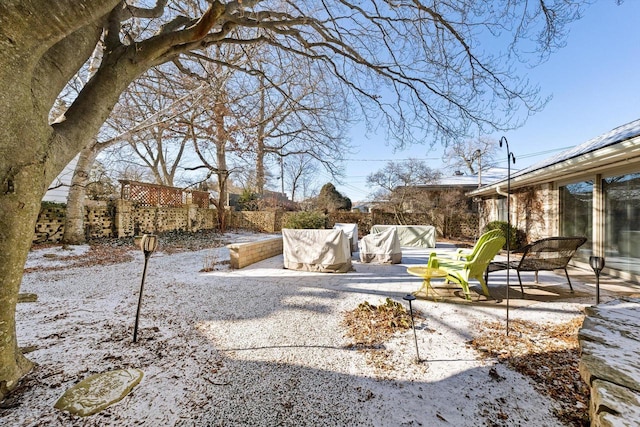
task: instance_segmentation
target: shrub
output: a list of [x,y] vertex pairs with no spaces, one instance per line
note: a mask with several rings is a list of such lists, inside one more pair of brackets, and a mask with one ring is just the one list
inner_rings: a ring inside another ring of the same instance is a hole
[[41,209],[61,208],[66,208],[66,203],[58,202],[46,201],[42,201],[41,204]]
[[283,225],[283,228],[300,229],[322,229],[326,228],[327,219],[326,215],[316,211],[304,211],[293,213],[288,216]]
[[243,211],[255,211],[259,210],[258,203],[258,195],[252,192],[248,189],[244,189],[237,202],[239,208]]
[[[491,230],[498,229],[502,230],[504,236],[509,236],[510,249],[512,250],[520,248],[522,245],[524,240],[523,237],[524,233],[523,233],[518,230],[513,226],[509,226],[506,221],[493,221],[484,226],[483,233]],[[506,241],[503,249],[507,248]]]

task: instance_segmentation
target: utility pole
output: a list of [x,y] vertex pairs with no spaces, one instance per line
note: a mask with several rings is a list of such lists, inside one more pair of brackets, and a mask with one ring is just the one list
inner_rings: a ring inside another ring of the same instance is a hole
[[481,161],[481,157],[482,153],[480,149],[477,149],[474,154],[475,154],[475,156],[478,160],[478,188],[480,188],[482,184],[481,183],[482,170]]
[[281,183],[282,205],[283,211],[285,208],[285,200],[284,179],[284,157],[281,153],[280,160],[280,175]]

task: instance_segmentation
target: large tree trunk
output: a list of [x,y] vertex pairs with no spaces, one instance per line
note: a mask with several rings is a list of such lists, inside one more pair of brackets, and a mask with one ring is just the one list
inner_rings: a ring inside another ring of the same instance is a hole
[[266,154],[265,145],[265,131],[266,127],[265,123],[266,115],[266,105],[264,83],[264,79],[261,78],[260,104],[259,109],[259,125],[257,126],[256,147],[256,190],[257,194],[264,195],[265,180],[264,159]]
[[[53,125],[49,125],[48,115],[54,100],[71,76],[89,57],[99,38],[102,26],[94,22],[80,28],[74,19],[81,21],[96,10],[83,9],[81,0],[75,5],[80,12],[77,16],[68,10],[60,11],[50,4],[28,4],[32,8],[44,7],[32,13],[21,12],[8,16],[0,9],[0,16],[7,17],[0,29],[0,106],[0,399],[17,385],[18,380],[33,366],[21,353],[17,345],[16,326],[16,306],[25,263],[32,241],[42,198],[48,186],[81,149],[95,136],[124,88],[139,72],[138,64],[127,63],[120,67],[103,67],[103,77],[90,82],[66,113],[64,119]],[[66,34],[43,34],[47,31],[63,31],[70,28]],[[32,37],[39,32],[41,37]]]
[[259,135],[256,142],[256,193],[261,195],[264,194],[265,180],[265,171],[264,166],[265,148],[264,139]]
[[[221,233],[225,233],[227,225],[227,208],[228,187],[227,182],[229,174],[227,169],[226,154],[226,144],[216,144],[217,175],[219,191],[218,198],[218,226]],[[215,119],[218,123],[218,137],[224,137],[224,116],[219,116]]]
[[[33,237],[41,200],[48,185],[62,170],[97,134],[124,89],[138,76],[151,66],[171,60],[181,50],[173,48],[203,39],[225,10],[223,3],[215,2],[194,26],[125,46],[119,41],[120,19],[125,11],[117,5],[124,6],[119,0],[75,0],[54,2],[38,1],[23,2],[9,1],[0,2],[0,130],[0,400],[12,389],[32,365],[21,354],[17,345],[15,311],[24,267]],[[84,87],[62,117],[49,126],[49,111],[64,87],[90,57],[101,37],[106,26],[103,38],[105,49],[99,69]],[[167,2],[159,1],[159,11],[148,10],[148,18],[161,14]]]
[[31,369],[32,365],[20,352],[17,344],[15,312],[24,266],[34,233],[35,224],[40,208],[40,202],[44,193],[43,168],[41,163],[10,171],[10,176],[6,177],[7,169],[3,168],[0,172],[3,179],[0,195],[0,334],[0,399],[16,386],[19,379]]
[[66,214],[63,238],[63,243],[75,245],[86,243],[86,238],[84,230],[84,223],[86,187],[88,183],[91,169],[99,152],[94,141],[88,146],[81,151],[75,168],[70,187],[67,200]]

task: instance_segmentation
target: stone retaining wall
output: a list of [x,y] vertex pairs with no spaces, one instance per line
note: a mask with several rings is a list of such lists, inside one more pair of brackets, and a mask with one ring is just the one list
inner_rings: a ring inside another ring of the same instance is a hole
[[640,424],[640,298],[623,298],[587,308],[586,312],[587,316],[579,332],[579,339],[581,351],[580,374],[591,390],[589,414],[592,426],[636,426]]
[[254,242],[238,243],[227,245],[230,251],[230,265],[232,269],[240,269],[259,261],[270,258],[283,253],[283,244],[282,237],[276,237],[278,238],[267,239]]

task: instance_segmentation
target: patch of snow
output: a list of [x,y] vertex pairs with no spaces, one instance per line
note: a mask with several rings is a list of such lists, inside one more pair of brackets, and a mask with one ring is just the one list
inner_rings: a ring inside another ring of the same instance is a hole
[[67,265],[69,257],[85,255],[90,249],[90,245],[69,245],[65,246],[55,246],[31,250],[24,268],[45,267],[54,267]]

